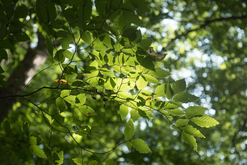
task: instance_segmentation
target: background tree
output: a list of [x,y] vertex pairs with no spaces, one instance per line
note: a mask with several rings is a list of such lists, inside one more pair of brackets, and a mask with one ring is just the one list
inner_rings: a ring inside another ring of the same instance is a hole
[[[7,119],[3,124],[3,130],[1,134],[1,161],[11,164],[21,163],[29,165],[33,161],[37,164],[50,164],[54,163],[77,164],[84,162],[98,163],[125,162],[136,164],[166,163],[181,164],[198,164],[198,160],[204,160],[199,164],[245,162],[244,131],[246,121],[243,116],[246,93],[246,75],[244,71],[245,63],[244,35],[246,30],[244,26],[246,19],[246,4],[241,1],[228,2],[212,1],[208,2],[194,1],[136,1],[54,1],[22,1],[14,2],[5,0],[1,4],[1,23],[0,42],[2,62],[3,67],[1,85],[6,88],[1,88],[1,121],[8,114],[8,110],[12,108]],[[181,68],[186,68],[194,71],[193,79],[186,79],[189,84],[189,91],[202,98],[201,99],[185,93],[185,80],[174,81],[169,73]],[[214,132],[196,126],[211,126],[218,123],[210,117],[212,122],[201,123],[205,109],[201,107],[195,107],[195,103],[207,106],[206,115],[211,115],[209,109],[215,109],[215,116],[222,124],[216,127]],[[199,153],[195,152],[186,144],[181,143],[181,137],[196,149],[196,144],[192,136],[203,136],[186,123],[185,117],[193,121],[188,123],[199,129],[208,139],[195,138],[199,141]],[[206,63],[202,57],[196,58],[189,53],[196,48],[208,54]],[[165,18],[174,19],[177,23],[177,27],[171,27],[159,22]],[[211,62],[220,56],[226,56],[225,60],[231,57],[232,61],[217,63]],[[155,53],[150,48],[152,41],[157,41],[152,45],[160,53]],[[146,32],[142,35],[138,27],[146,28]],[[231,44],[231,52],[227,49],[220,47]],[[131,145],[135,148],[129,153],[128,149]],[[244,37],[234,37],[234,33],[242,35]],[[153,153],[139,154],[149,151],[150,147]],[[163,53],[169,53],[163,61]],[[181,103],[194,102],[187,105]],[[140,139],[145,140],[149,147],[145,143]]]

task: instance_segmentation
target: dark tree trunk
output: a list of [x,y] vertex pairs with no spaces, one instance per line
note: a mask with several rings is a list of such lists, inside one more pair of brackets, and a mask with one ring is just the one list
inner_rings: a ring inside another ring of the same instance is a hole
[[14,104],[24,88],[28,85],[29,81],[32,79],[36,72],[39,67],[44,64],[48,56],[48,52],[47,52],[45,43],[45,39],[38,31],[38,44],[36,48],[35,49],[29,48],[28,49],[24,59],[21,61],[7,80],[8,86],[7,88],[0,88],[0,123],[6,118],[9,112],[12,108]]

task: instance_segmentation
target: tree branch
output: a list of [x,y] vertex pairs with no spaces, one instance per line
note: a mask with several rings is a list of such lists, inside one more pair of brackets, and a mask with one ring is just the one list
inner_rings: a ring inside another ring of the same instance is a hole
[[166,48],[165,46],[164,51],[168,49],[168,48],[176,39],[180,39],[181,37],[186,36],[190,33],[204,28],[210,24],[214,22],[218,22],[231,20],[240,19],[246,19],[247,17],[247,15],[243,15],[241,16],[224,17],[211,20],[206,20],[202,25],[201,23],[200,27],[192,29],[192,28],[185,32],[181,34],[176,36],[176,37],[172,39],[168,42]]

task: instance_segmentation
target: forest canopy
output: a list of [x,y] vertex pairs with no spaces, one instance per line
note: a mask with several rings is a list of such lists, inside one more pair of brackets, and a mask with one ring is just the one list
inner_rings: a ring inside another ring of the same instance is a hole
[[247,50],[246,43],[247,21],[246,2],[238,0],[230,1],[162,0],[2,0],[0,4],[0,123],[0,161],[4,164],[86,164],[92,165],[105,164],[212,164],[244,164],[247,160],[246,144],[247,78]]

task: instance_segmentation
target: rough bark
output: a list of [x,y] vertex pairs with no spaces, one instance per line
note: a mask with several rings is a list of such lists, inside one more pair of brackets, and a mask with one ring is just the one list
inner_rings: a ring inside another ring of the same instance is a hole
[[39,67],[44,64],[48,56],[48,52],[47,52],[45,43],[45,39],[38,31],[38,44],[36,48],[35,49],[29,48],[28,49],[24,59],[18,65],[10,76],[7,81],[8,83],[8,87],[6,88],[0,88],[0,123],[2,122],[12,108],[18,97],[25,86],[28,85],[29,81],[32,79],[36,72]]

